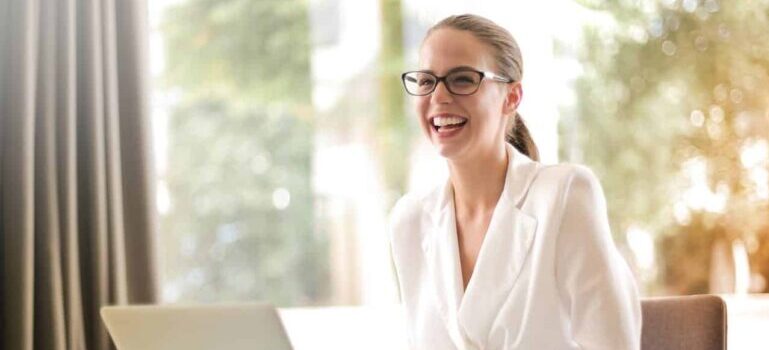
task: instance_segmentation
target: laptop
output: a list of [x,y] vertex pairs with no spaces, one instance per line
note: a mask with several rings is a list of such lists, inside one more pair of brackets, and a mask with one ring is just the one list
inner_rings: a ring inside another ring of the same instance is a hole
[[197,350],[254,350],[259,349],[282,350],[291,350],[292,347],[275,307],[266,303],[185,306],[179,305],[115,306],[101,307],[101,316],[118,350],[165,350],[174,349]]

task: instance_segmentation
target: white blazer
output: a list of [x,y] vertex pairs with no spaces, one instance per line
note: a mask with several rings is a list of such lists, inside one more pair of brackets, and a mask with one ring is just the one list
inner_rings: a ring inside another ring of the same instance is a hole
[[410,193],[401,198],[391,211],[389,231],[393,259],[406,316],[409,344],[416,349],[603,349],[610,350],[639,349],[642,320],[637,289],[631,272],[612,241],[603,191],[595,175],[588,168],[568,164],[543,166],[507,145],[508,165],[503,192],[494,211],[468,286],[464,291],[459,258],[453,192],[450,181],[432,191],[421,194]]

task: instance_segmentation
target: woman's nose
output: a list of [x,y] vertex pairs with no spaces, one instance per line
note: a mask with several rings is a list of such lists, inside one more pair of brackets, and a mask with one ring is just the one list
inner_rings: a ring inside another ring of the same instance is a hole
[[436,87],[432,93],[431,102],[436,103],[447,103],[453,101],[453,95],[449,92],[447,87],[445,81],[438,81]]

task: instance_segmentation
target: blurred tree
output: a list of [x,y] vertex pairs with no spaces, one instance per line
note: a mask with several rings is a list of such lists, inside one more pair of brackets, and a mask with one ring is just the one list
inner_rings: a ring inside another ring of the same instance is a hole
[[382,46],[379,63],[379,108],[375,134],[378,140],[378,148],[387,196],[385,205],[388,209],[394,204],[395,200],[405,192],[408,172],[408,157],[412,136],[406,115],[404,94],[399,75],[403,72],[404,60],[403,15],[400,0],[379,0],[382,17]]
[[167,293],[178,300],[208,301],[221,300],[268,300],[283,306],[323,303],[328,297],[328,253],[326,239],[315,231],[314,205],[311,184],[311,157],[313,134],[310,98],[311,91],[309,21],[306,2],[301,0],[271,1],[243,0],[186,0],[167,8],[161,28],[165,43],[166,65],[162,83],[169,96],[174,96],[170,113],[167,182],[171,199],[170,211],[161,218],[165,249]]
[[[689,0],[652,2],[585,0],[579,2],[595,11],[596,16],[607,20],[586,29],[584,49],[580,56],[586,73],[577,81],[578,104],[571,118],[567,116],[562,124],[563,146],[561,156],[582,155],[582,161],[594,167],[604,183],[615,238],[622,242],[628,227],[637,226],[656,233],[662,257],[663,282],[671,293],[707,292],[711,244],[719,239],[744,241],[756,264],[766,264],[755,259],[769,220],[767,141],[769,134],[769,1],[732,2]],[[699,174],[693,164],[704,164],[705,174]],[[652,293],[661,291],[652,284],[648,286]],[[754,266],[755,271],[767,270]]]
[[179,4],[169,7],[165,14],[162,30],[166,45],[166,55],[165,82],[168,88],[181,88],[188,99],[196,99],[201,95],[240,101],[235,105],[258,104],[267,107],[309,106],[311,90],[309,20],[306,1],[298,0],[276,1],[244,0],[182,0]]

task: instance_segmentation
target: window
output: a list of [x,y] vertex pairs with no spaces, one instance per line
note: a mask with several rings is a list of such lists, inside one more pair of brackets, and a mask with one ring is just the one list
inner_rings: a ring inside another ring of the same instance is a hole
[[[422,37],[431,24],[449,14],[472,12],[485,15],[511,30],[522,48],[525,64],[523,114],[546,163],[569,161],[588,164],[599,176],[606,192],[613,238],[635,271],[645,295],[700,293],[710,291],[766,291],[769,272],[769,190],[768,53],[766,24],[766,4],[724,4],[715,0],[605,3],[560,0],[557,5],[402,0],[383,12],[379,1],[337,0],[300,1],[167,0],[151,2],[154,108],[160,174],[159,185],[166,301],[270,300],[281,306],[372,304],[392,300],[395,296],[384,229],[388,210],[398,196],[408,189],[431,185],[446,175],[445,167],[423,140],[399,80],[400,73],[414,67]],[[381,60],[381,48],[393,48],[402,60]],[[382,35],[394,24],[403,30],[401,38]]]

